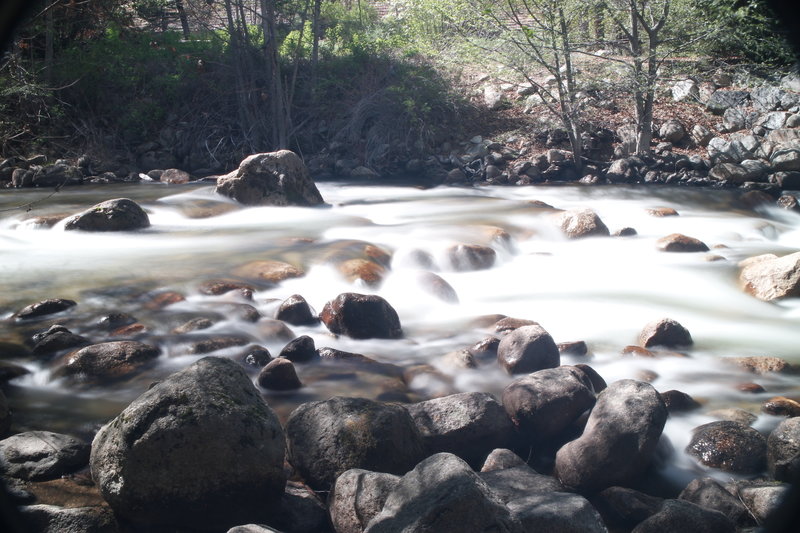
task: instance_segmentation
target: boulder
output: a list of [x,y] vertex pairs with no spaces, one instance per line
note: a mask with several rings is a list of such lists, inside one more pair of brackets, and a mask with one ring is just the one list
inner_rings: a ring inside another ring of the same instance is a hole
[[232,274],[246,279],[276,283],[289,279],[301,277],[305,275],[304,271],[288,263],[279,261],[265,260],[260,260],[241,265],[233,270]]
[[441,300],[448,303],[458,303],[459,299],[455,289],[445,280],[440,276],[432,272],[424,271],[417,274],[417,280],[420,286],[428,291],[432,295]]
[[13,315],[13,317],[19,320],[38,318],[62,312],[77,305],[75,301],[66,299],[55,298],[48,299],[28,305]]
[[88,380],[124,379],[137,372],[157,358],[161,353],[159,348],[136,341],[113,341],[88,346],[67,354],[64,358],[64,365],[62,371],[66,375]]
[[574,209],[563,212],[559,215],[558,224],[561,229],[568,238],[573,239],[594,236],[609,236],[610,234],[607,227],[596,213],[589,209]]
[[733,495],[715,480],[709,477],[695,479],[689,483],[680,494],[679,499],[691,502],[703,508],[717,511],[726,516],[739,526],[750,526],[754,525],[751,517],[747,509],[738,498]]
[[257,378],[257,382],[262,388],[279,391],[294,390],[302,387],[293,364],[289,359],[279,357],[269,362],[260,372]]
[[[783,483],[756,481],[734,481],[727,484],[726,488],[738,497],[759,524],[763,524],[768,520],[779,517],[778,511],[788,512],[788,517],[785,513],[782,517],[792,519],[796,514],[796,507],[787,507],[783,505],[791,488],[797,488],[789,484]],[[772,523],[778,525],[778,521]]]
[[472,271],[489,269],[494,265],[496,257],[496,253],[494,249],[490,247],[473,244],[456,244],[447,249],[447,257],[453,269],[457,271]]
[[748,356],[746,357],[727,357],[723,359],[724,362],[734,364],[740,368],[749,372],[761,375],[771,373],[792,374],[796,373],[796,368],[786,360],[781,358],[769,356]]
[[92,444],[91,461],[92,475],[104,498],[119,517],[146,528],[164,527],[216,531],[249,521],[260,522],[278,505],[284,492],[286,476],[283,470],[285,448],[283,431],[277,417],[264,401],[241,367],[231,360],[207,356],[156,384],[129,405],[121,414],[99,430]]
[[795,190],[800,189],[800,172],[796,171],[787,172],[782,171],[773,173],[769,177],[769,182],[777,186],[783,190]]
[[675,320],[665,318],[648,323],[640,333],[638,341],[640,346],[647,348],[658,346],[669,348],[683,348],[693,345],[693,340],[688,330]]
[[432,456],[418,464],[412,471],[402,477],[397,486],[388,496],[381,512],[370,521],[364,533],[392,533],[400,531],[428,531],[440,533],[476,533],[490,531],[501,533],[524,532],[520,524],[513,519],[509,510],[463,460],[451,454],[441,453]]
[[292,339],[281,351],[278,357],[285,358],[294,363],[305,363],[319,359],[319,355],[317,352],[313,338],[305,335]]
[[787,121],[790,115],[789,113],[782,111],[773,111],[761,116],[756,122],[756,125],[768,130],[775,130],[783,128]]
[[716,421],[695,428],[690,442],[686,448],[687,453],[706,466],[729,472],[746,475],[758,474],[765,468],[767,447],[766,440],[759,432],[748,426],[733,421]]
[[649,495],[633,489],[617,486],[613,486],[603,490],[591,497],[591,501],[609,526],[616,526],[628,531],[660,510],[664,502],[662,498]]
[[608,533],[599,513],[585,498],[577,494],[561,492],[551,492],[547,493],[531,494],[511,500],[507,505],[513,517],[521,523],[524,531],[539,531],[551,533]]
[[490,472],[496,470],[501,470],[511,468],[518,466],[527,466],[524,460],[512,451],[504,448],[499,448],[490,452],[481,468],[480,472]]
[[497,362],[510,374],[528,373],[547,368],[554,368],[560,366],[560,354],[554,341],[548,332],[538,325],[527,325],[515,329],[501,339],[497,349]]
[[178,169],[172,168],[168,168],[162,172],[160,178],[159,178],[162,183],[175,184],[183,184],[187,183],[191,181],[191,177],[188,172]]
[[738,185],[748,181],[749,175],[747,169],[740,165],[733,163],[722,162],[724,163],[719,163],[712,167],[708,174],[709,178],[719,181],[726,181],[730,183]]
[[86,443],[81,441],[73,436],[45,431],[27,431],[12,436],[0,441],[0,470],[6,476],[28,480],[39,480],[54,479],[82,468],[88,464],[90,446]]
[[69,218],[64,225],[64,230],[78,230],[94,232],[121,231],[131,231],[150,227],[150,220],[145,211],[136,203],[130,199],[122,198],[109,200],[98,204],[83,212]]
[[706,147],[709,143],[714,137],[713,133],[707,128],[697,123],[692,129],[691,134],[692,138],[698,146]]
[[331,528],[328,510],[326,505],[315,492],[305,485],[296,481],[289,481],[282,499],[280,512],[274,521],[269,522],[282,531],[293,533],[334,533]]
[[770,434],[767,440],[767,459],[769,472],[776,480],[790,482],[800,478],[800,417],[794,417],[782,421]]
[[537,371],[514,380],[504,389],[502,400],[505,411],[528,442],[542,442],[557,436],[562,432],[582,414],[594,405],[595,397],[591,382],[583,371],[570,366],[562,366]]
[[331,490],[328,501],[330,518],[336,533],[362,533],[368,524],[382,509],[389,495],[398,485],[400,477],[395,475],[358,469],[350,469],[338,476]]
[[37,356],[49,355],[64,350],[81,347],[91,344],[89,340],[82,336],[74,334],[65,327],[60,325],[53,325],[46,331],[33,336],[33,340],[35,343],[32,349],[32,353]]
[[27,531],[35,531],[39,533],[116,533],[120,530],[112,510],[106,506],[80,507],[62,507],[44,504],[20,506],[21,521],[25,524]]
[[[9,432],[13,421],[11,412],[9,408],[7,400],[1,388],[0,391],[0,439],[5,438]],[[0,385],[4,384],[2,380],[0,380]]]
[[629,183],[635,181],[639,174],[637,166],[633,162],[632,157],[613,160],[606,171],[606,178],[613,183]]
[[778,300],[783,298],[800,296],[800,251],[779,258],[772,256],[759,256],[750,259],[740,272],[739,278],[745,291],[759,299],[766,301]]
[[429,453],[449,452],[460,457],[476,468],[482,464],[487,456],[493,449],[508,446],[513,428],[511,422],[503,408],[491,394],[479,392],[467,392],[429,400],[406,406],[422,437]]
[[313,325],[319,322],[319,318],[313,311],[305,299],[300,294],[295,294],[283,301],[276,312],[275,318],[293,325]]
[[707,109],[712,113],[717,115],[721,115],[728,109],[733,107],[742,106],[748,102],[750,95],[747,91],[727,90],[716,90],[709,98],[706,102]]
[[665,252],[669,252],[688,253],[709,251],[708,245],[695,238],[681,234],[675,233],[661,238],[656,241],[656,246],[658,250]]
[[399,405],[374,401],[361,398],[349,398],[336,396],[327,400],[305,403],[292,412],[286,424],[288,459],[306,483],[316,490],[328,490],[340,474],[352,468],[358,468],[396,474],[402,474],[412,469],[425,455],[423,439],[407,410]]
[[343,293],[324,305],[320,318],[331,332],[348,336],[355,339],[381,338],[388,339],[402,338],[402,328],[396,311],[385,299],[376,295],[366,295],[354,293]]
[[671,91],[674,102],[680,102],[685,100],[694,101],[699,100],[699,89],[696,82],[690,79],[686,79],[678,82],[672,86]]
[[243,204],[250,205],[268,205],[285,206],[289,205],[314,206],[325,203],[302,161],[295,153],[288,150],[281,150],[276,152],[254,154],[244,159],[237,170],[218,178],[216,192],[229,197]]
[[668,390],[660,393],[660,395],[670,413],[676,413],[690,411],[700,408],[701,404],[696,401],[689,394],[676,390]]
[[659,135],[663,140],[674,144],[678,144],[687,136],[687,132],[683,124],[678,119],[669,119],[663,123],[659,129]]
[[736,132],[745,129],[752,128],[755,121],[758,117],[757,113],[746,111],[745,109],[738,107],[734,107],[726,110],[723,114],[723,123],[720,131],[725,132]]
[[770,112],[779,108],[785,91],[777,87],[763,86],[753,90],[750,95],[754,108],[761,112]]
[[655,389],[647,383],[631,380],[621,380],[611,384],[597,396],[597,401],[589,416],[584,432],[580,437],[564,445],[556,454],[555,473],[562,483],[583,492],[592,492],[616,485],[625,485],[632,482],[643,473],[653,457],[668,414],[666,407]]
[[554,477],[541,474],[523,462],[518,465],[506,468],[488,471],[482,471],[478,474],[481,478],[504,503],[532,494],[542,494],[556,492],[566,492],[565,487]]
[[787,172],[800,171],[800,150],[796,149],[786,149],[773,152],[770,158],[770,162],[773,169],[778,172]]
[[353,258],[345,261],[337,265],[337,269],[344,278],[351,283],[359,281],[370,287],[377,287],[382,283],[387,273],[387,269],[383,266],[373,261],[361,258]]
[[[781,396],[771,398],[762,404],[761,411],[770,415],[785,417],[796,417],[800,416],[800,402],[793,399]],[[763,392],[763,390],[757,392]]]
[[683,533],[734,533],[736,529],[733,521],[720,512],[706,509],[687,501],[679,500],[667,500],[658,512],[642,522],[633,529],[631,533],[662,533],[666,531],[679,531]]

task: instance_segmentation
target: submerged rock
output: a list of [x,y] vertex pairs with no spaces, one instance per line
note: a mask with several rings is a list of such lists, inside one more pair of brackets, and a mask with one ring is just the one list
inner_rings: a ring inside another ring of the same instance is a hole
[[270,205],[285,206],[289,205],[314,206],[325,203],[302,161],[295,153],[288,150],[251,155],[242,161],[237,170],[218,178],[216,189],[217,193],[227,196],[243,204],[252,205]]
[[190,528],[207,531],[216,531],[249,521],[261,522],[282,499],[286,478],[283,470],[284,452],[284,434],[277,417],[267,405],[240,366],[231,360],[207,356],[155,385],[135,400],[118,416],[98,432],[92,445],[91,459],[92,475],[104,498],[119,516],[132,523],[145,527]]

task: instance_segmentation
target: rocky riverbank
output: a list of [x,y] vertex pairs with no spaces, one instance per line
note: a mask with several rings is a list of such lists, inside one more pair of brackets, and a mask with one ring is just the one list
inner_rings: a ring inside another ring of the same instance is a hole
[[[215,321],[199,313],[168,332],[152,332],[132,314],[111,311],[90,323],[80,312],[88,302],[51,298],[15,310],[3,326],[15,335],[0,346],[4,355],[47,361],[55,378],[83,387],[134,380],[164,355],[159,346],[182,346],[179,354],[196,356],[231,349],[233,355],[204,357],[158,381],[105,424],[75,435],[23,430],[0,441],[0,459],[12,504],[19,508],[18,529],[41,531],[281,531],[285,532],[472,531],[743,531],[769,522],[799,474],[800,406],[793,398],[771,397],[761,405],[761,412],[786,419],[764,433],[750,426],[757,415],[734,407],[715,414],[717,421],[695,427],[685,450],[675,450],[663,431],[668,419],[699,408],[699,402],[681,390],[657,390],[652,373],[634,379],[608,380],[592,367],[585,342],[557,342],[542,325],[526,317],[482,316],[485,339],[444,356],[449,365],[486,371],[498,369],[511,379],[499,395],[480,392],[414,394],[411,385],[418,380],[448,382],[433,364],[401,365],[325,346],[291,329],[318,323],[332,335],[359,340],[404,338],[405,328],[391,302],[377,294],[341,293],[315,312],[300,294],[275,303],[272,316],[262,315],[253,297],[258,291],[305,275],[297,266],[273,261],[254,261],[236,269],[236,279],[205,280],[196,291],[217,297],[215,311],[256,328],[257,336],[215,329]],[[221,181],[218,191],[245,200],[315,205],[324,200],[293,153],[255,155]],[[800,295],[800,252],[781,256],[755,256],[740,265],[742,289],[767,302]],[[622,349],[624,358],[683,361],[695,342],[687,326],[666,318],[642,325],[637,343]],[[69,231],[137,231],[151,224],[146,212],[130,200],[115,199],[71,216],[63,225]],[[391,266],[391,252],[363,241],[329,258],[342,276],[377,287]],[[633,229],[614,231],[591,209],[560,210],[540,203],[530,207],[548,212],[550,226],[568,239],[625,238]],[[317,372],[338,380],[350,375],[381,384],[374,400],[337,395],[318,401],[303,401],[303,392]],[[495,248],[466,242],[447,248],[447,260],[455,271],[484,271],[497,261]],[[728,357],[725,361],[752,375],[794,377],[795,367],[778,357]],[[433,259],[419,252],[420,281],[435,297],[457,303],[459,294],[433,270]],[[710,254],[710,246],[691,236],[673,233],[657,242],[658,254]],[[659,466],[684,451],[699,466],[696,480],[675,484]],[[139,311],[166,309],[194,296],[163,289],[138,301]],[[300,406],[280,414],[264,398],[266,393],[296,395]],[[5,383],[28,372],[23,366],[4,364],[0,375]],[[0,393],[0,430],[8,432],[13,421]],[[253,338],[276,340],[283,346],[276,358]],[[498,228],[485,228],[493,243],[511,239]],[[651,215],[662,218],[678,214],[662,208]]]

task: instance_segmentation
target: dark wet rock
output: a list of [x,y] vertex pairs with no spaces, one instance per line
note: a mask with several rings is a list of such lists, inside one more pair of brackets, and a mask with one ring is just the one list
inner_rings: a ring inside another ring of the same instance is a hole
[[110,200],[100,203],[85,211],[68,219],[64,226],[64,230],[78,230],[95,232],[118,231],[131,231],[150,227],[149,217],[140,206],[130,199],[122,198]]
[[558,224],[561,229],[568,238],[572,239],[595,236],[609,236],[610,234],[607,227],[596,213],[590,209],[574,209],[561,213],[558,217]]
[[377,402],[360,398],[337,397],[324,401],[310,402],[301,405],[291,413],[286,424],[288,459],[307,484],[316,490],[327,490],[341,473],[352,468],[358,468],[401,475],[412,468],[425,454],[423,439],[406,409],[398,405]]
[[103,496],[118,516],[134,524],[216,531],[249,521],[261,522],[283,497],[286,478],[283,471],[284,451],[284,434],[277,417],[266,404],[241,367],[231,360],[213,357],[206,357],[161,381],[132,402],[123,412],[98,432],[92,445],[91,461],[92,475]]
[[500,341],[497,337],[489,336],[479,341],[467,349],[472,354],[476,361],[481,362],[495,361],[497,357],[497,351]]
[[693,345],[693,340],[688,330],[675,320],[665,318],[646,324],[640,333],[638,341],[640,346],[647,348],[655,347],[676,348],[687,347]]
[[507,504],[512,516],[521,523],[524,531],[544,531],[556,533],[607,533],[606,528],[599,513],[585,498],[580,495],[562,492],[551,492],[549,493],[529,494],[511,501]]
[[320,500],[319,496],[306,486],[298,482],[288,481],[281,503],[281,509],[273,523],[283,531],[290,533],[335,533],[330,525],[327,506]]
[[293,364],[291,361],[285,358],[276,358],[269,362],[260,372],[256,380],[260,386],[266,389],[279,391],[294,390],[302,387]]
[[136,341],[115,341],[91,345],[68,354],[64,358],[63,374],[89,380],[115,379],[128,377],[150,363],[160,355],[160,350],[156,347]]
[[800,417],[794,417],[783,421],[771,432],[767,440],[767,457],[769,473],[777,480],[791,482],[800,476]]
[[459,271],[469,271],[490,269],[494,264],[496,257],[496,253],[494,249],[490,247],[473,244],[458,244],[451,247],[447,250],[447,255],[450,263],[453,269]]
[[196,317],[173,329],[172,332],[179,335],[189,333],[193,331],[198,331],[207,329],[213,326],[214,322],[210,319],[205,317]]
[[781,171],[773,173],[769,177],[769,182],[784,190],[795,190],[800,189],[800,172],[796,171]]
[[511,450],[503,448],[498,448],[489,453],[481,468],[480,472],[488,472],[521,466],[527,466],[524,460]]
[[684,412],[694,410],[699,408],[702,406],[688,394],[677,390],[670,390],[660,393],[661,397],[670,413],[675,412]]
[[[10,431],[13,420],[12,414],[9,408],[7,400],[1,388],[0,391],[0,439],[5,438]],[[2,384],[1,380],[0,384]]]
[[17,434],[0,441],[0,469],[7,476],[28,480],[36,480],[53,479],[82,468],[88,464],[89,456],[89,445],[72,436],[46,431],[29,431]]
[[709,477],[695,479],[689,483],[680,494],[679,499],[691,502],[703,508],[717,511],[726,516],[739,526],[750,526],[755,525],[747,509],[738,498],[734,496],[715,480]]
[[685,451],[706,466],[729,472],[747,475],[760,473],[766,466],[766,438],[753,428],[736,422],[726,421],[718,421],[702,425],[694,429],[692,438]]
[[708,177],[718,181],[728,182],[734,184],[742,184],[746,181],[748,181],[748,171],[741,165],[729,162],[719,162],[708,172]]
[[417,279],[419,284],[424,288],[430,292],[430,294],[443,301],[449,303],[458,303],[459,299],[457,294],[453,287],[439,275],[432,272],[418,272]]
[[297,278],[305,275],[304,271],[288,263],[279,261],[265,260],[251,262],[236,268],[232,272],[233,275],[246,279],[257,281],[264,281],[274,283],[278,283],[287,279]]
[[553,477],[541,474],[523,462],[522,464],[505,468],[486,471],[482,471],[478,474],[482,479],[502,501],[506,503],[527,495],[537,493],[566,492],[565,488],[558,480]]
[[633,529],[631,533],[662,533],[666,531],[679,531],[687,533],[733,533],[736,529],[734,523],[726,516],[720,512],[707,509],[683,500],[666,500],[658,513],[643,521]]
[[288,205],[313,206],[323,204],[324,200],[310,177],[307,169],[302,161],[295,153],[288,150],[282,150],[275,152],[255,154],[244,159],[237,170],[218,178],[216,192],[248,205],[271,205],[284,206]]
[[392,306],[382,297],[375,295],[365,295],[354,293],[343,293],[325,304],[320,317],[323,322],[332,333],[347,335],[352,338],[358,339],[379,338],[394,339],[402,337],[402,331],[398,315]]
[[713,114],[722,115],[727,109],[745,105],[748,101],[750,97],[750,93],[746,91],[730,90],[716,90],[709,98],[706,102],[707,109]]
[[664,503],[663,499],[626,487],[612,486],[601,491],[589,499],[608,525],[630,529],[659,511]]
[[557,436],[578,418],[583,413],[594,405],[595,397],[591,382],[584,372],[570,366],[540,370],[516,379],[504,389],[502,399],[503,406],[516,427],[526,438],[530,442],[542,442]]
[[400,480],[400,476],[385,473],[373,472],[361,469],[350,469],[338,476],[329,496],[329,510],[331,521],[337,533],[362,533],[368,524],[382,509],[390,492],[396,488]]
[[401,478],[397,486],[389,495],[380,513],[369,522],[364,533],[376,533],[404,531],[435,531],[439,533],[467,533],[489,531],[507,533],[523,531],[522,526],[512,518],[508,509],[464,461],[451,454],[441,453],[432,456],[418,464],[413,470]]
[[267,365],[272,360],[272,356],[268,350],[262,346],[258,345],[251,345],[244,350],[238,358],[243,363],[248,366],[260,369]]
[[800,402],[790,398],[789,398],[779,396],[771,398],[761,406],[761,410],[766,413],[774,416],[795,417],[800,416]]
[[561,355],[566,355],[582,357],[588,355],[588,347],[585,341],[573,341],[567,342],[558,343],[557,347]]
[[76,301],[65,299],[48,299],[26,306],[12,316],[17,319],[23,320],[37,318],[62,312],[77,305]]
[[337,269],[344,278],[351,283],[359,281],[371,287],[378,287],[383,281],[387,273],[387,269],[383,266],[373,261],[361,258],[353,258],[345,261],[337,265]]
[[594,492],[615,485],[625,485],[632,482],[643,473],[653,457],[667,417],[666,407],[655,389],[649,384],[632,380],[621,380],[611,384],[597,396],[597,401],[589,416],[583,435],[561,447],[556,456],[555,472],[562,483],[580,491]]
[[661,238],[656,241],[656,246],[658,250],[665,252],[674,252],[683,253],[702,252],[709,251],[708,245],[695,238],[680,234],[676,233]]
[[430,453],[448,452],[457,455],[476,468],[482,464],[489,452],[496,448],[508,446],[513,427],[504,409],[491,394],[479,392],[467,392],[429,400],[406,406],[423,439],[425,445]]
[[740,281],[743,285],[745,291],[759,299],[769,301],[790,297],[800,296],[800,251],[779,258],[770,255],[760,256],[749,259],[740,272]]
[[73,333],[63,326],[58,325],[54,325],[46,331],[34,336],[35,344],[32,349],[32,353],[37,356],[49,355],[59,351],[81,347],[91,344],[90,340],[82,336]]
[[280,352],[279,357],[287,359],[294,363],[304,363],[313,361],[319,359],[319,355],[316,349],[314,340],[307,335],[303,335],[289,342]]
[[796,212],[800,212],[800,204],[795,196],[788,194],[784,194],[779,197],[777,201],[777,206],[783,209]]
[[28,369],[22,366],[4,361],[0,361],[0,386],[4,385],[9,381],[16,378],[31,373]]
[[188,352],[194,354],[205,354],[224,349],[237,346],[245,346],[251,342],[251,338],[241,335],[217,335],[206,338],[190,343],[188,347]]
[[496,334],[504,335],[521,327],[526,326],[539,326],[540,324],[532,320],[510,317],[503,317],[494,324],[494,330]]
[[41,504],[20,507],[21,519],[28,529],[40,533],[116,533],[120,530],[111,508],[104,506],[82,507],[68,508]]
[[318,323],[319,319],[309,305],[303,296],[295,294],[283,301],[276,312],[275,318],[293,325],[312,325]]
[[749,356],[745,357],[727,357],[723,359],[724,362],[733,364],[746,371],[757,374],[762,375],[770,373],[789,374],[793,374],[798,371],[793,365],[784,359],[778,357],[768,356]]
[[243,298],[247,300],[252,300],[252,296],[255,290],[253,286],[243,282],[232,280],[211,280],[201,284],[198,289],[201,294],[212,296],[217,296],[229,293],[235,291]]
[[581,363],[574,365],[574,368],[578,369],[584,373],[588,378],[591,383],[594,392],[597,393],[601,392],[607,388],[607,383],[594,368],[586,364]]
[[559,367],[560,361],[560,355],[557,347],[551,336],[541,326],[535,325],[519,327],[502,338],[498,346],[497,359],[500,365],[510,374],[528,373],[547,368]]
[[635,228],[628,227],[624,227],[614,232],[612,236],[619,237],[623,237],[634,236],[639,235]]

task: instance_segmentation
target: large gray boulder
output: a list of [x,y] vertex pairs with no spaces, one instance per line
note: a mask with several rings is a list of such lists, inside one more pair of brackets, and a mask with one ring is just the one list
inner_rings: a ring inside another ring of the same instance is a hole
[[243,160],[237,170],[218,178],[216,191],[243,204],[252,205],[270,205],[285,206],[289,205],[312,206],[323,204],[324,200],[310,176],[306,167],[297,154],[288,150],[282,150],[275,152],[254,154]]
[[561,492],[530,494],[510,501],[507,505],[513,517],[521,523],[525,532],[539,531],[551,533],[608,533],[600,515],[587,499],[577,494]]
[[150,223],[148,215],[136,202],[126,198],[108,200],[98,204],[83,212],[68,219],[64,226],[64,230],[78,230],[96,232],[119,231],[131,231],[149,227]]
[[562,366],[555,368],[545,369],[517,378],[504,389],[502,399],[503,406],[516,427],[526,438],[529,442],[540,442],[555,437],[563,431],[583,413],[595,404],[595,396],[591,382],[584,372],[572,366]]
[[124,411],[99,431],[92,444],[91,459],[92,475],[103,496],[119,517],[143,527],[174,527],[216,531],[249,521],[260,522],[283,497],[286,479],[283,467],[285,448],[283,431],[277,417],[264,401],[241,367],[229,359],[206,357],[161,381],[132,402]]
[[707,109],[712,113],[720,115],[726,110],[732,107],[742,106],[746,104],[750,97],[749,93],[745,91],[729,90],[716,90],[711,96],[706,103]]
[[740,279],[745,291],[759,299],[766,301],[778,300],[783,298],[800,296],[800,251],[779,258],[769,254],[748,259],[740,272]]
[[777,480],[790,482],[795,479],[799,479],[800,473],[800,417],[794,417],[782,421],[769,436],[767,440],[768,448],[767,452],[768,468],[771,475]]
[[0,441],[0,471],[6,476],[28,480],[40,480],[53,479],[82,468],[88,464],[90,446],[86,443],[81,441],[73,436],[45,431],[30,431],[17,434]]
[[459,456],[474,467],[479,467],[493,449],[507,446],[513,430],[512,424],[504,409],[491,394],[478,392],[466,392],[429,400],[406,406],[421,434],[430,453],[448,452]]
[[381,512],[368,523],[365,533],[384,533],[434,531],[438,533],[482,533],[486,532],[507,533],[524,531],[518,522],[513,519],[509,510],[469,466],[466,462],[451,454],[441,453],[432,456],[418,464],[412,471],[402,477],[397,486],[388,496]]
[[553,477],[541,474],[537,472],[526,463],[510,467],[478,473],[481,478],[503,502],[507,503],[521,497],[532,494],[545,494],[555,492],[566,492],[565,488],[558,480]]
[[349,469],[356,468],[395,474],[404,474],[413,468],[425,455],[423,439],[407,410],[400,405],[383,403],[361,398],[337,397],[303,404],[293,411],[287,420],[286,429],[289,461],[308,485],[316,490],[328,490],[338,476]]
[[740,499],[733,495],[715,480],[709,477],[695,479],[689,483],[679,495],[679,499],[691,502],[704,508],[720,512],[729,518],[735,523],[741,526],[753,526],[753,521],[747,509]]
[[510,374],[528,373],[547,368],[552,368],[560,366],[560,354],[558,348],[553,339],[545,329],[538,325],[528,325],[517,328],[502,338],[497,349],[497,359],[499,364]]
[[361,469],[351,469],[341,474],[337,479],[329,495],[329,514],[336,533],[361,533],[367,525],[382,509],[391,491],[395,489],[400,480],[400,476],[385,473],[373,472]]
[[588,419],[584,432],[580,437],[566,444],[556,453],[555,472],[563,484],[582,492],[593,492],[615,485],[628,485],[641,475],[652,459],[667,418],[667,409],[657,391],[648,383],[631,380],[621,380],[613,383],[600,393]]

